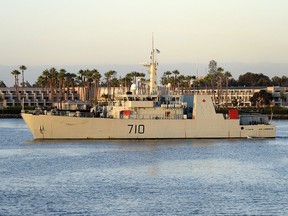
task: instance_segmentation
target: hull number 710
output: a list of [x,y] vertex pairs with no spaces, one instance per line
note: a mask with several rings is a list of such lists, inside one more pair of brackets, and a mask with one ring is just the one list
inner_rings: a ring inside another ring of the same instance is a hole
[[144,134],[145,132],[145,126],[142,124],[138,125],[128,124],[128,127],[130,127],[129,130],[129,134]]

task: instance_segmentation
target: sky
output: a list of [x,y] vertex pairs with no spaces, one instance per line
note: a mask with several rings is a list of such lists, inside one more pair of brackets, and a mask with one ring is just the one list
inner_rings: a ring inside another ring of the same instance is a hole
[[45,68],[57,67],[57,69],[64,68],[69,72],[77,73],[81,69],[96,69],[103,74],[109,70],[116,70],[119,75],[134,71],[147,71],[139,64],[149,61],[152,33],[154,33],[155,47],[162,52],[157,56],[159,63],[158,77],[162,76],[164,71],[178,69],[182,74],[197,75],[206,75],[209,60],[216,60],[218,65],[231,72],[234,78],[238,78],[239,74],[249,72],[262,73],[271,77],[276,76],[288,75],[288,0],[160,0],[0,0],[0,80],[4,81],[8,86],[12,86],[14,81],[11,71],[22,65],[28,67],[24,76],[32,85]]

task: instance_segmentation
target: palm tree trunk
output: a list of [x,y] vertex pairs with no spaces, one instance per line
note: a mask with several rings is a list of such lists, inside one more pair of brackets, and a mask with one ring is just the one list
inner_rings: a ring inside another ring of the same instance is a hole
[[215,97],[214,87],[214,83],[212,79],[210,79],[211,81],[212,94],[214,103],[216,102]]
[[54,101],[54,94],[53,83],[53,79],[51,79],[50,82],[50,98],[52,104]]
[[220,77],[220,101],[221,105],[223,101],[223,92],[222,81],[222,77]]
[[19,97],[18,88],[18,84],[17,79],[18,79],[16,75],[14,76],[15,80],[15,84],[16,96],[16,104],[20,103],[19,102]]
[[62,80],[60,80],[59,84],[59,88],[60,102],[60,110],[62,110]]
[[21,103],[23,103],[23,106],[21,107],[24,107],[24,70],[22,70],[22,85],[21,98]]
[[228,77],[226,77],[226,97],[225,100],[226,98],[225,104],[226,102],[226,109],[228,106]]
[[72,100],[75,100],[75,88],[74,81],[72,81]]
[[220,104],[220,95],[221,97],[220,92],[220,80],[221,80],[219,76],[217,84],[217,95],[218,107]]
[[94,95],[95,105],[97,102],[97,80],[94,80]]

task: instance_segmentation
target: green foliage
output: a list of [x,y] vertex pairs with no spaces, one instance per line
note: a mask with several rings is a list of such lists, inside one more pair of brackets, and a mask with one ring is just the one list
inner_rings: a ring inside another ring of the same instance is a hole
[[26,81],[24,85],[25,86],[29,88],[33,86],[27,81]]
[[217,69],[217,62],[215,60],[211,60],[209,63],[208,68],[208,72],[213,74],[216,73]]
[[[3,114],[20,114],[22,109],[22,107],[20,106],[15,106],[13,107],[8,107],[4,109],[3,110]],[[28,110],[33,110],[36,108],[33,106],[25,106],[25,108],[23,109]]]
[[271,78],[272,82],[272,83],[274,86],[278,86],[283,87],[288,86],[288,77],[284,76],[280,77],[276,76]]
[[104,92],[101,96],[105,101],[106,102],[108,100],[109,96],[108,94],[104,94]]
[[1,79],[0,82],[0,87],[6,87],[6,85]]
[[189,75],[185,76],[181,74],[180,73],[178,70],[175,70],[171,72],[169,71],[164,72],[162,78],[161,76],[161,81],[160,81],[162,85],[166,86],[167,84],[171,84],[172,89],[174,89],[177,87],[182,87],[182,91],[185,86],[185,88],[189,88],[194,84],[192,83],[196,83],[196,76],[191,76]]
[[250,99],[250,100],[252,104],[252,106],[265,106],[270,105],[273,99],[273,98],[272,94],[264,90],[262,90],[258,92],[255,92],[253,96]]
[[245,86],[249,87],[254,86],[271,86],[272,83],[269,77],[262,74],[263,73],[258,74],[250,72],[248,72],[244,74],[239,76],[238,83],[239,86]]
[[6,114],[20,114],[21,112],[21,106],[16,106],[12,107],[8,107],[3,110],[3,113]]
[[[276,106],[272,108],[273,114],[277,114],[281,115],[285,114],[283,115],[287,114],[286,115],[288,114],[288,109],[283,107],[277,106]],[[271,112],[271,108],[265,108],[265,113],[270,114]]]

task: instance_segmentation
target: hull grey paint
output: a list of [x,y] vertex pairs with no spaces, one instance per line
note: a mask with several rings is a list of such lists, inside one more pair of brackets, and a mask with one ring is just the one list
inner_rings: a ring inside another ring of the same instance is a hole
[[41,115],[21,114],[30,129],[35,139],[175,139],[208,138],[238,138],[257,137],[270,138],[275,137],[275,125],[249,125],[239,126],[239,120],[228,120],[224,119],[220,120],[216,119],[208,121],[193,119],[167,120],[117,119],[91,118]]

